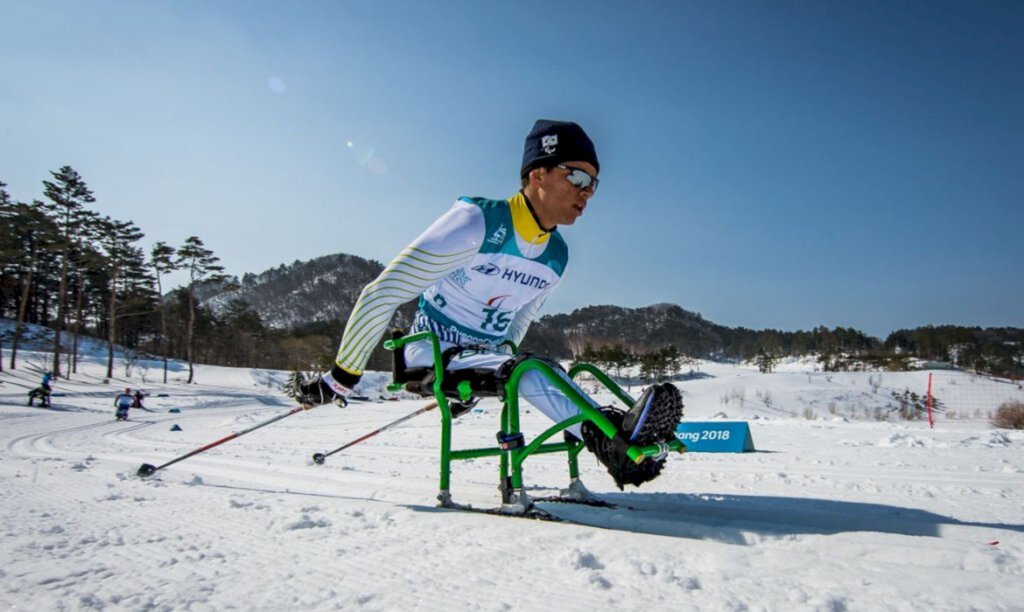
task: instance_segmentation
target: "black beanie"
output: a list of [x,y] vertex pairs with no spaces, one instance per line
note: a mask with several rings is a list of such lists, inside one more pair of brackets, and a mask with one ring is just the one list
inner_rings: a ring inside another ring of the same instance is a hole
[[525,140],[521,174],[524,178],[533,168],[554,166],[567,161],[576,161],[589,162],[598,172],[600,168],[593,142],[579,125],[574,122],[557,121],[540,119],[536,122]]

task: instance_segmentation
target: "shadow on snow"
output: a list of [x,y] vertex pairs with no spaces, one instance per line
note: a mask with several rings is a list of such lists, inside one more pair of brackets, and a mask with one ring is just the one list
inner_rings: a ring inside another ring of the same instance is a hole
[[605,509],[567,504],[537,504],[560,518],[591,526],[640,533],[696,539],[706,539],[741,545],[755,544],[761,538],[781,538],[794,535],[829,535],[852,532],[872,532],[898,535],[941,537],[943,527],[969,527],[1024,532],[1024,525],[964,521],[925,510],[882,504],[823,499],[744,495],[637,493],[620,493],[601,496],[605,500],[618,504],[620,508]]
[[[619,507],[609,508],[540,501],[536,506],[555,516],[580,525],[620,531],[690,539],[711,540],[734,545],[755,545],[763,541],[802,535],[833,535],[842,533],[869,532],[908,536],[943,537],[943,528],[957,527],[1004,531],[1024,532],[1024,525],[964,521],[924,510],[881,504],[823,499],[744,495],[641,493],[618,493],[599,496]],[[404,504],[366,497],[203,482],[202,486],[231,490],[293,495],[397,505],[417,512],[458,514],[459,510],[419,504]],[[976,540],[993,539],[994,534],[979,534]]]

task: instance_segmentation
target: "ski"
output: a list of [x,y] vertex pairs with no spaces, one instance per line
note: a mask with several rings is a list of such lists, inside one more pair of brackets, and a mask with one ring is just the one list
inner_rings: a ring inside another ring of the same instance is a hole
[[499,507],[493,508],[478,508],[457,504],[446,506],[440,506],[441,509],[454,511],[533,520],[558,523],[565,523],[587,526],[584,523],[558,516],[536,506],[537,503],[546,503],[587,506],[596,508],[634,510],[635,508],[599,499],[579,499],[567,497],[552,496],[532,499],[534,505],[524,512],[518,512],[506,511]]
[[579,499],[553,496],[553,497],[532,498],[534,503],[547,503],[570,504],[611,509],[620,509],[635,510],[635,508],[596,498],[590,499]]
[[470,506],[454,505],[452,506],[443,506],[439,509],[455,512],[463,512],[522,519],[526,519],[540,521],[562,523],[570,523],[572,522],[537,508],[532,508],[524,512],[510,512],[504,511],[500,508],[478,508]]

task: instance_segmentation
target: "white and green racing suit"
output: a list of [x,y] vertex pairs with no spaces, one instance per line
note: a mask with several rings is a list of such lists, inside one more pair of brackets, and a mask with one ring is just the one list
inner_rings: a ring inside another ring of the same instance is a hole
[[[463,197],[387,265],[377,279],[364,288],[348,321],[336,359],[338,367],[358,376],[399,305],[419,296],[419,308],[410,332],[433,331],[441,342],[442,351],[454,346],[467,347],[450,360],[447,369],[498,369],[512,357],[502,344],[508,339],[518,345],[543,304],[560,281],[568,261],[568,249],[558,230],[547,231],[540,227],[522,191],[506,201]],[[518,393],[554,421],[561,421],[578,413],[576,406],[541,375],[532,370],[522,377]],[[409,367],[432,366],[433,354],[428,342],[408,344],[404,354]],[[579,437],[578,425],[569,430]]]

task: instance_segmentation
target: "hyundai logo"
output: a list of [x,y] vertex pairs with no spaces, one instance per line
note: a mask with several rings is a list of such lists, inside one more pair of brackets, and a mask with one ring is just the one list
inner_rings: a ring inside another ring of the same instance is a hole
[[501,270],[499,267],[491,263],[486,263],[473,267],[472,270],[480,273],[484,275],[490,276],[497,275]]

